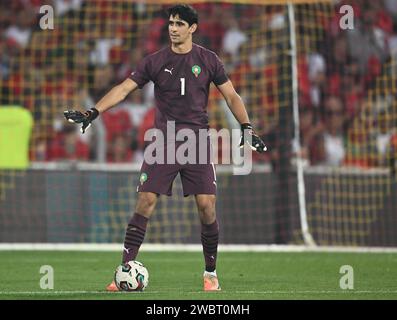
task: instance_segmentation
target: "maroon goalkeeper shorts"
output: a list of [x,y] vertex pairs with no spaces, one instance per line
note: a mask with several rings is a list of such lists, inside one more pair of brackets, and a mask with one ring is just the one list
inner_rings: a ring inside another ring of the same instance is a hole
[[196,161],[193,165],[192,163],[180,164],[176,161],[171,163],[157,164],[159,163],[149,164],[145,161],[143,163],[141,169],[138,183],[137,192],[152,192],[158,194],[172,195],[172,188],[173,182],[178,174],[180,174],[184,196],[200,194],[216,194],[216,174],[214,165],[212,161],[211,146],[208,138],[208,145],[204,150],[207,154],[205,159],[209,159],[204,163],[200,163],[198,156],[198,148],[197,151],[197,156]]

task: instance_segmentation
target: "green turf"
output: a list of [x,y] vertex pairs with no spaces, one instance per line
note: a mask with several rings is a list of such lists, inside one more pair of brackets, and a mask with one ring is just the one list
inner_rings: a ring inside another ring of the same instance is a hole
[[[203,257],[200,252],[141,252],[139,258],[148,268],[150,275],[149,285],[145,292],[137,293],[106,293],[104,287],[112,278],[114,270],[120,258],[120,253],[106,252],[0,251],[0,299],[167,299],[254,299],[397,299],[397,254],[363,253],[246,253],[219,252],[217,270],[222,287],[222,292],[203,293],[202,286]],[[339,272],[341,265],[352,265],[354,272],[354,290],[343,290],[338,286],[342,276]],[[54,290],[42,290],[39,285],[42,275],[39,271],[42,265],[51,265],[54,270]]]

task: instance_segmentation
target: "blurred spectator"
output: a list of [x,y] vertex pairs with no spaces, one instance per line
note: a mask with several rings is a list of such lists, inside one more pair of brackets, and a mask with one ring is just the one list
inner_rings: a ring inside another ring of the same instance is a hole
[[391,173],[396,176],[397,172],[397,133],[394,133],[392,137],[391,136],[390,149],[390,156],[388,160],[389,165],[391,170]]
[[136,150],[136,138],[133,123],[131,117],[131,113],[127,111],[125,107],[120,106],[109,110],[101,116],[106,131],[107,151],[106,150],[107,157],[107,161],[112,162],[128,162],[132,160],[133,154],[132,149]]
[[[267,64],[271,55],[270,54],[271,50],[270,47],[263,46],[258,48],[254,51],[249,54],[249,62],[252,68],[256,69],[260,69],[261,68],[266,64]],[[255,37],[251,40],[254,41],[259,41],[261,40],[257,38],[259,37]]]
[[330,50],[326,52],[327,54],[327,59],[328,69],[329,73],[343,74],[345,65],[351,60],[348,50],[348,44],[346,34],[342,33],[336,37],[330,39]]
[[362,21],[358,20],[353,30],[349,30],[347,34],[349,52],[352,58],[356,61],[358,61],[361,73],[365,75],[367,68],[368,62],[370,58],[377,59],[380,63],[384,62],[388,55],[387,40],[387,33],[385,29],[380,27],[379,26],[383,19],[390,18],[385,14],[380,12],[375,6],[376,1],[372,1],[370,7],[363,12]]
[[107,92],[109,87],[113,82],[114,73],[111,66],[109,65],[105,65],[103,66],[99,66],[94,68],[94,82],[92,85],[92,89],[90,93],[90,94],[94,100],[95,101],[99,101]]
[[315,107],[319,106],[322,98],[324,87],[326,83],[326,72],[325,59],[321,54],[317,53],[312,53],[307,56],[308,69],[308,73],[310,84],[310,92],[311,102]]
[[116,46],[120,46],[122,44],[122,40],[117,38],[108,39],[104,38],[96,40],[95,48],[90,54],[90,62],[93,64],[99,65],[101,66],[109,64],[110,56],[111,49]]
[[397,19],[397,2],[394,0],[384,0],[384,3],[386,11],[390,13],[392,16],[394,21],[396,21]]
[[155,52],[161,48],[162,46],[163,39],[166,32],[166,30],[168,35],[168,30],[167,26],[168,26],[167,20],[162,17],[157,17],[152,20],[150,24],[150,27],[147,31],[146,29],[147,35],[145,38],[145,54],[150,54]]
[[324,103],[324,115],[323,113],[324,128],[319,141],[319,148],[323,156],[320,160],[321,164],[333,166],[340,166],[343,162],[346,153],[345,146],[345,113],[341,99],[334,96],[329,96]]
[[154,127],[155,113],[156,108],[155,107],[151,107],[145,114],[140,126],[138,130],[138,145],[141,150],[144,150],[149,142],[145,142],[144,140],[144,136],[147,131],[148,130]]
[[359,112],[360,102],[363,97],[364,93],[364,81],[363,77],[359,73],[358,65],[353,62],[349,62],[351,63],[346,63],[345,68],[343,73],[334,73],[330,78],[330,86],[328,91],[328,95],[337,96],[341,98],[345,106],[345,111],[349,119],[352,119]]
[[83,143],[79,137],[78,130],[77,126],[70,124],[64,121],[61,130],[57,132],[53,140],[51,141],[48,152],[48,161],[73,160],[89,160],[89,148],[87,144]]
[[0,80],[5,79],[9,76],[11,67],[10,63],[12,54],[9,49],[9,43],[8,45],[6,41],[0,33],[0,50],[1,54],[0,59]]
[[41,138],[36,139],[35,143],[35,147],[34,154],[31,154],[30,158],[34,161],[45,161],[49,160],[49,156],[48,145],[49,143],[45,137],[41,137]]
[[283,28],[285,28],[287,21],[286,22],[286,17],[281,6],[280,6],[278,10],[276,8],[274,12],[273,9],[270,18],[263,19],[264,22],[268,22],[268,25],[271,30],[283,30]]
[[305,102],[317,108],[320,107],[321,100],[324,93],[324,89],[326,82],[326,65],[324,57],[321,54],[314,52],[308,54],[300,56],[298,59],[298,77],[300,93]]
[[383,166],[388,166],[390,159],[393,155],[393,150],[397,150],[394,146],[397,135],[397,128],[393,126],[393,117],[391,113],[386,109],[379,111],[376,118],[377,120],[376,126],[377,130],[376,137],[376,145],[379,158],[378,165]]
[[79,10],[82,4],[82,0],[53,0],[53,1],[55,8],[55,13],[57,16],[61,16],[70,11],[77,10]]
[[128,133],[118,133],[113,136],[111,140],[108,144],[107,159],[108,162],[115,163],[130,162],[132,161],[133,153],[130,147],[131,143]]
[[305,160],[305,164],[317,164],[322,157],[317,147],[318,145],[319,135],[322,131],[323,128],[321,122],[318,122],[314,107],[309,104],[303,104],[299,110],[300,132],[300,149],[296,138],[293,139],[292,144],[292,152],[294,157],[298,156]]
[[7,40],[18,45],[19,47],[24,48],[28,45],[32,31],[31,29],[35,22],[35,12],[28,10],[22,10],[17,13],[15,24],[12,25],[7,28],[4,33]]
[[249,61],[249,57],[250,49],[247,43],[244,43],[239,49],[239,56],[240,58],[238,62],[234,67],[234,70],[230,74],[230,78],[234,85],[237,91],[239,91],[241,96],[246,96],[242,91],[247,90],[249,85],[251,85],[250,77],[253,73],[253,69]]
[[115,136],[122,134],[129,133],[133,129],[133,125],[130,117],[130,113],[126,110],[122,108],[114,108],[101,115],[106,131],[106,138],[108,142],[112,141]]
[[113,71],[111,66],[109,65],[103,65],[105,66],[97,67],[95,70],[94,88],[99,91],[106,90],[112,82],[113,76]]
[[197,36],[201,40],[203,45],[211,50],[216,52],[220,52],[222,45],[222,40],[226,31],[226,27],[225,24],[227,20],[224,16],[229,17],[229,13],[226,9],[231,6],[228,4],[203,4],[202,6],[198,6],[198,11],[200,15],[206,18],[199,21],[198,32]]
[[373,103],[367,99],[361,102],[360,111],[350,124],[347,131],[346,156],[344,162],[345,165],[357,166],[366,168],[376,166],[378,161],[376,141],[376,137],[374,134],[374,124]]
[[222,48],[223,52],[230,54],[232,58],[232,63],[235,64],[240,58],[238,54],[240,46],[246,42],[248,38],[244,32],[239,28],[238,21],[235,17],[230,14],[229,18],[226,19],[226,27],[227,29],[224,35],[222,43]]

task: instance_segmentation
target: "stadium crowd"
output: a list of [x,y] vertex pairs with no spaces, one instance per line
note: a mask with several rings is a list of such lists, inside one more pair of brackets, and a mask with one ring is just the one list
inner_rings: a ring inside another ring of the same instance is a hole
[[[298,67],[300,139],[293,138],[293,126],[291,102],[286,106],[281,102],[280,91],[291,92],[280,87],[280,52],[275,53],[274,41],[280,31],[286,29],[286,12],[284,6],[266,6],[199,3],[195,6],[202,15],[195,41],[217,52],[237,90],[245,100],[252,120],[271,149],[264,155],[255,155],[255,162],[276,162],[279,158],[277,137],[280,127],[281,108],[289,108],[291,159],[299,153],[311,165],[332,165],[385,166],[397,151],[397,105],[390,89],[396,86],[391,83],[396,70],[397,46],[397,2],[392,0],[375,1],[365,0],[335,1],[333,15],[321,14],[321,10],[313,10],[308,19],[315,19],[317,30],[298,34]],[[163,7],[140,3],[132,4],[126,1],[84,0],[15,0],[0,2],[0,105],[21,105],[31,111],[35,120],[35,128],[32,135],[30,159],[34,161],[49,161],[72,160],[122,162],[141,162],[145,145],[144,134],[154,123],[153,86],[149,85],[129,96],[117,107],[103,114],[87,134],[81,135],[76,127],[64,121],[62,111],[68,107],[90,108],[113,86],[126,78],[141,58],[168,44],[167,20],[159,13]],[[209,103],[210,125],[216,129],[231,126],[222,108],[222,98],[216,90],[212,90]],[[55,26],[53,30],[43,30],[39,28],[40,6],[47,4],[55,9]],[[346,3],[354,8],[354,30],[341,30],[339,8]],[[301,6],[302,12],[310,12],[310,6]]]

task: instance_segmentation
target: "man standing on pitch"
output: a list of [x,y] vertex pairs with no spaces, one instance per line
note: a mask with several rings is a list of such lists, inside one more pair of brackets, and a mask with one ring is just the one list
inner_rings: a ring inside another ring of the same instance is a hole
[[[214,83],[222,94],[234,116],[241,125],[242,133],[240,147],[244,146],[245,141],[249,141],[252,149],[262,153],[267,149],[262,140],[254,133],[243,102],[225,73],[223,65],[215,53],[192,42],[192,36],[198,26],[198,14],[190,5],[177,5],[168,9],[168,27],[171,45],[145,57],[127,79],[113,88],[92,108],[84,113],[73,110],[65,111],[64,115],[70,122],[82,123],[81,131],[84,132],[98,115],[119,103],[131,92],[142,87],[150,81],[154,82],[156,105],[155,128],[166,135],[171,122],[175,127],[176,133],[181,129],[189,129],[196,133],[200,130],[209,130],[207,108],[210,83]],[[220,290],[216,269],[216,263],[219,234],[219,229],[215,211],[216,191],[216,179],[214,165],[208,155],[206,163],[182,164],[177,163],[149,164],[144,160],[141,170],[138,188],[138,194],[135,212],[128,224],[126,231],[123,252],[123,263],[135,259],[143,241],[148,221],[154,211],[158,196],[162,194],[171,195],[172,184],[178,172],[181,177],[184,195],[194,195],[201,223],[201,238],[205,260],[204,283],[204,291]],[[108,291],[118,291],[113,281],[107,288]],[[170,140],[166,136],[164,147],[166,155]],[[180,142],[172,141],[176,146]],[[209,153],[209,147],[204,151]]]

